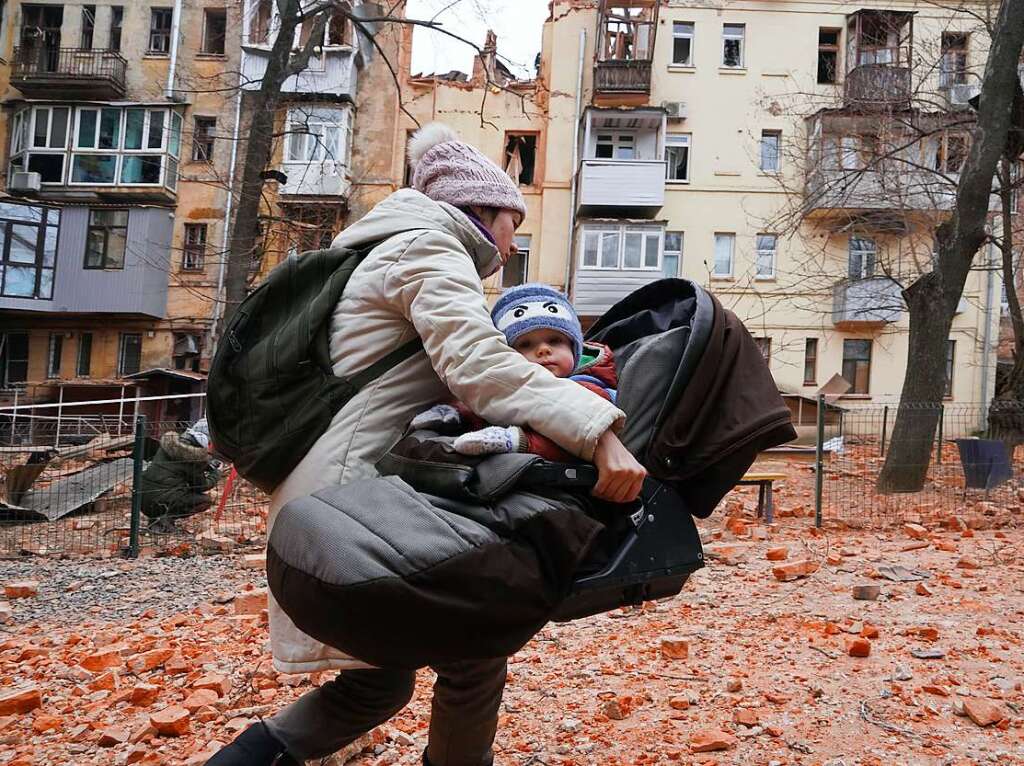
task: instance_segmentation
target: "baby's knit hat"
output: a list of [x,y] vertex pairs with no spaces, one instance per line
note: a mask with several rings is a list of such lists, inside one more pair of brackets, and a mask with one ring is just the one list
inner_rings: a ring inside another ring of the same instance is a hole
[[492,311],[492,318],[497,328],[504,333],[508,344],[512,345],[521,336],[534,330],[544,328],[556,330],[567,336],[571,340],[574,357],[574,367],[578,365],[582,352],[583,338],[581,324],[575,311],[565,294],[543,284],[532,283],[510,288],[500,296]]
[[513,210],[526,217],[525,201],[516,184],[499,166],[474,147],[462,141],[451,128],[441,123],[431,123],[418,130],[409,141],[408,157],[414,168],[413,187],[432,199],[448,203],[457,207],[478,206]]

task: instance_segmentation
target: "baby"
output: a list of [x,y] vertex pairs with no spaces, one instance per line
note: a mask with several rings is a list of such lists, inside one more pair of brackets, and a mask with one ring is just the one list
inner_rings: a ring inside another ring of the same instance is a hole
[[[565,295],[546,285],[528,284],[508,289],[502,294],[491,313],[497,328],[503,332],[509,345],[530,361],[544,367],[557,377],[571,379],[615,403],[617,381],[611,350],[602,344],[584,342],[578,316]],[[549,439],[527,427],[490,425],[457,400],[437,405],[415,417],[411,424],[412,429],[426,428],[449,434],[459,434],[454,442],[454,450],[465,455],[481,455],[517,452],[528,452],[556,462],[575,461],[575,458]]]

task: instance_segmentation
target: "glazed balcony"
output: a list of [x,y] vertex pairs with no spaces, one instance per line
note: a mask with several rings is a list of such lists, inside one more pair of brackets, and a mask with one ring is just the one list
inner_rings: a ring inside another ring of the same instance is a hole
[[903,302],[900,286],[890,278],[883,276],[874,276],[861,279],[845,279],[836,283],[833,288],[833,323],[838,329],[853,330],[875,329],[898,321],[903,310]]
[[587,159],[582,162],[579,206],[582,215],[611,216],[624,211],[630,211],[642,217],[651,217],[664,205],[666,164],[664,160],[635,160]]
[[21,47],[14,48],[11,83],[28,98],[83,99],[107,100],[121,98],[125,95],[125,81],[127,60],[118,53],[113,51],[71,48]]

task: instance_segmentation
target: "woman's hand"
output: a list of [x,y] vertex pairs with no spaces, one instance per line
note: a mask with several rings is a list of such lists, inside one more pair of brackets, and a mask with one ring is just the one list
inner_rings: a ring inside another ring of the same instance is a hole
[[599,479],[591,494],[598,498],[615,503],[624,503],[633,501],[639,496],[647,471],[622,444],[615,433],[609,429],[602,435],[597,443],[593,461],[598,470]]

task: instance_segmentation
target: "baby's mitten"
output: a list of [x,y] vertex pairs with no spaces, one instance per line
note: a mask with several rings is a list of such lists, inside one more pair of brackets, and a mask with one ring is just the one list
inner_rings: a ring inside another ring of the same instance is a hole
[[456,438],[453,447],[459,454],[475,456],[519,452],[524,451],[526,442],[522,429],[515,426],[507,427],[491,426],[486,428],[464,434]]
[[437,431],[441,431],[447,428],[451,428],[459,425],[461,419],[458,410],[453,406],[445,404],[438,404],[414,417],[410,424],[412,430],[427,429]]

